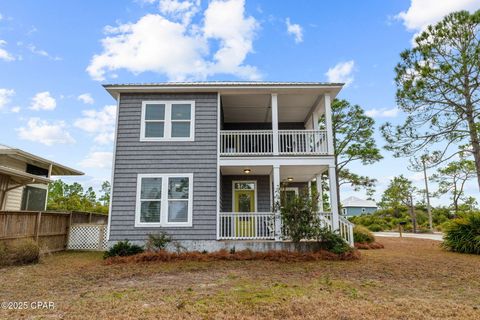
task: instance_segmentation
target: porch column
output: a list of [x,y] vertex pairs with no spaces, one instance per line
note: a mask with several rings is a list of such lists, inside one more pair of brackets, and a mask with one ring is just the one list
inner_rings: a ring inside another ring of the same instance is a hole
[[280,208],[278,207],[280,203],[280,188],[281,184],[280,177],[280,166],[278,165],[273,165],[273,186],[275,209],[274,215],[275,217],[275,240],[281,240],[281,223]]
[[271,96],[272,123],[273,141],[273,154],[278,156],[279,152],[279,145],[278,124],[278,97],[276,93],[272,93]]
[[335,166],[329,166],[328,171],[329,180],[330,198],[330,205],[332,213],[332,227],[335,231],[339,229],[339,221],[338,202],[338,198],[336,184],[336,170]]
[[318,206],[319,212],[323,212],[324,210],[323,197],[323,193],[322,178],[322,174],[318,174],[317,176],[316,174],[316,181],[317,193],[319,197],[318,202]]
[[331,100],[330,95],[325,94],[324,97],[325,119],[326,128],[327,136],[327,153],[330,155],[334,155],[333,133],[332,115],[331,104]]

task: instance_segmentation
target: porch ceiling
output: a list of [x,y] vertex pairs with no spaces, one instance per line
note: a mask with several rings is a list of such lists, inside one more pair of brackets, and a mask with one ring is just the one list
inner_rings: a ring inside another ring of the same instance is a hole
[[[319,166],[289,165],[280,166],[280,177],[282,181],[286,181],[289,177],[293,178],[293,182],[307,182],[315,178],[319,174],[323,172],[329,168],[326,166]],[[273,166],[222,166],[220,169],[222,175],[238,175],[245,176],[245,178],[255,175],[269,175],[272,171]],[[243,171],[246,169],[250,169],[251,171],[248,175]]]
[[[244,95],[244,94],[221,95],[224,118],[224,122],[230,123],[239,122],[271,122],[271,95],[261,94]],[[317,100],[318,95],[314,94],[290,94],[286,95],[278,94],[278,101],[279,122],[303,122],[307,116],[310,110]]]

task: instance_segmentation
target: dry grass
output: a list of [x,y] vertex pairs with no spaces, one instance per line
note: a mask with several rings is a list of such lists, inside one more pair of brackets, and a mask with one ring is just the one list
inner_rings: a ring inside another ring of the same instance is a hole
[[257,260],[283,262],[296,262],[307,261],[330,260],[357,260],[361,257],[359,250],[353,250],[340,254],[336,254],[325,250],[321,250],[313,252],[296,252],[279,250],[275,251],[258,252],[247,250],[232,252],[225,250],[221,250],[213,252],[184,252],[178,253],[161,250],[157,252],[146,252],[130,256],[117,256],[106,259],[105,263],[106,265],[126,263],[164,262],[183,261],[197,262],[218,261],[250,261]]
[[381,238],[386,249],[362,251],[362,259],[355,261],[318,261],[304,262],[242,261],[188,262],[184,261],[107,265],[102,262],[100,253],[59,253],[47,257],[39,265],[5,268],[0,271],[1,286],[0,301],[55,301],[56,310],[0,310],[0,319],[159,319],[204,319],[252,319],[256,318],[275,319],[453,319],[480,319],[480,256],[461,254],[443,251],[438,242],[416,239]]
[[354,245],[356,249],[364,250],[377,249],[383,249],[384,247],[384,245],[382,243],[376,242],[375,241],[370,243],[364,242],[355,242]]

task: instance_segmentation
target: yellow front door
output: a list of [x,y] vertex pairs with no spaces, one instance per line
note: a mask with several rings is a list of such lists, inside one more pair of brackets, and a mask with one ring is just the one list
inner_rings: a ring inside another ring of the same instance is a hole
[[[251,212],[255,211],[255,190],[235,190],[234,199],[234,208],[235,212],[244,213]],[[254,236],[255,232],[255,221],[253,216],[243,215],[241,214],[235,218],[235,229],[237,237],[250,237]]]

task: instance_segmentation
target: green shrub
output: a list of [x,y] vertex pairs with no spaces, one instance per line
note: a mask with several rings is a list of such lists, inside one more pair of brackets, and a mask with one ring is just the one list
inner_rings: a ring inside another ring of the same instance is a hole
[[27,264],[38,263],[40,259],[40,249],[37,243],[32,239],[20,239],[14,241],[10,244],[8,246],[4,244],[0,244],[0,265],[22,265]]
[[147,251],[152,251],[156,252],[161,250],[165,250],[166,246],[171,242],[171,238],[164,232],[162,232],[158,234],[149,234],[146,243],[146,247]]
[[450,223],[445,226],[445,233],[443,245],[446,249],[457,252],[480,254],[480,213],[471,213],[450,221]]
[[376,224],[372,224],[368,226],[368,229],[373,232],[377,232],[385,230],[384,229],[381,225],[374,223]]
[[117,256],[127,256],[134,255],[140,253],[141,253],[145,250],[142,247],[134,244],[132,244],[127,240],[123,240],[125,241],[120,241],[113,245],[109,250],[105,252],[104,257],[105,258]]
[[318,240],[319,248],[329,251],[336,254],[342,254],[351,251],[352,249],[344,239],[337,233],[331,231],[326,228],[321,228],[318,232]]
[[357,225],[356,225],[353,230],[354,242],[357,243],[371,243],[375,241],[375,238],[372,232],[367,228],[363,226]]

